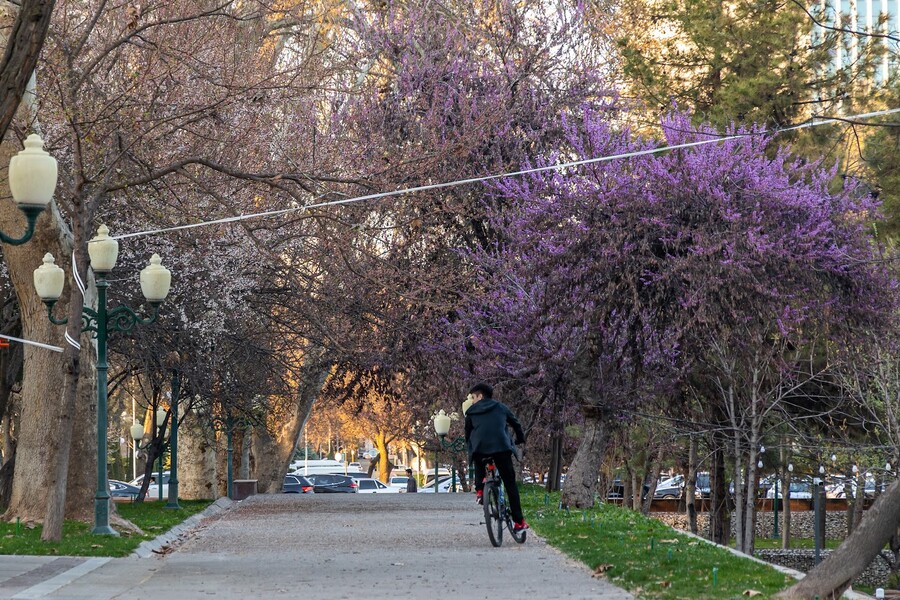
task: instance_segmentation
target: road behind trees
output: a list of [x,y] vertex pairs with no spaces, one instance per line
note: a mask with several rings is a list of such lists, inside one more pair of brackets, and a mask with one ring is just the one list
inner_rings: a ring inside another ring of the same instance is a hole
[[191,599],[213,596],[226,599],[263,598],[382,599],[393,598],[513,598],[525,595],[546,599],[595,598],[626,599],[632,596],[601,579],[593,578],[586,567],[569,560],[530,534],[525,545],[517,545],[506,535],[503,548],[491,548],[479,509],[470,494],[418,495],[319,494],[255,496],[208,520],[182,538],[169,553],[161,557],[114,559],[54,591],[42,596],[37,588],[22,597],[68,598]]

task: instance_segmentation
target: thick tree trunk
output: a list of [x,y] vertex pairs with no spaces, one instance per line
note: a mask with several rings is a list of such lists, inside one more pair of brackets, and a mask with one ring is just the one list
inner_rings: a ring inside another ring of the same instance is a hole
[[276,493],[280,491],[291,460],[314,402],[318,396],[330,370],[330,366],[325,359],[325,350],[317,345],[311,345],[306,348],[301,374],[293,400],[284,412],[270,422],[268,428],[255,428],[252,454],[255,467],[254,477],[258,480],[258,490],[262,493]]
[[[390,464],[387,438],[385,434],[379,431],[374,434],[374,445],[378,451],[377,462],[378,478],[383,482],[388,482],[392,465]],[[434,468],[440,468],[436,464]]]
[[607,416],[603,411],[591,406],[586,406],[582,408],[584,415],[584,430],[581,442],[570,466],[562,493],[561,500],[563,505],[575,508],[588,508],[594,505],[594,495],[597,489],[599,471],[605,455],[612,427]]
[[[22,410],[12,494],[5,519],[20,518],[24,521],[42,521],[46,515],[48,492],[52,486],[53,467],[59,460],[61,447],[58,427],[61,409],[61,391],[64,387],[63,355],[40,347],[29,345],[25,347],[22,394]],[[54,207],[53,213],[40,216],[34,238],[22,246],[4,246],[3,250],[9,270],[9,275],[18,295],[23,324],[23,338],[61,347],[65,346],[62,327],[53,324],[48,320],[45,307],[34,291],[32,273],[41,263],[44,253],[51,251],[63,265],[70,263],[71,246],[64,242],[59,216]],[[96,477],[96,402],[93,380],[94,355],[89,337],[81,336],[81,345],[87,349],[85,359],[81,361],[82,383],[78,389],[77,409],[71,413],[74,423],[65,498],[67,517],[89,521],[91,515]],[[17,233],[23,226],[21,213],[9,202],[1,202],[0,207],[0,230]],[[69,311],[65,292],[55,310],[56,317],[64,315]],[[7,163],[10,152],[3,152],[0,162]]]
[[854,531],[839,547],[817,566],[809,572],[805,578],[777,596],[778,598],[811,600],[817,597],[823,600],[840,597],[850,584],[853,578],[860,574],[874,559],[895,533],[900,522],[900,479],[892,484],[865,515]]
[[195,413],[191,413],[180,425],[178,438],[179,450],[178,463],[179,497],[186,500],[207,499],[211,500],[217,497],[216,488],[217,476],[215,444],[209,431],[203,428],[197,421]]

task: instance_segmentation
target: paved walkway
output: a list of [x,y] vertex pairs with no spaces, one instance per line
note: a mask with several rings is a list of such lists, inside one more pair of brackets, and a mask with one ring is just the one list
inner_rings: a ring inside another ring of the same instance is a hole
[[491,548],[481,516],[470,495],[393,495],[323,494],[256,496],[237,504],[185,533],[165,554],[147,558],[93,559],[63,557],[0,557],[0,598],[131,599],[190,599],[213,597],[220,599],[281,598],[354,599],[516,597],[524,595],[544,599],[628,599],[632,596],[604,580],[591,577],[587,568],[565,558],[531,533],[523,546],[505,537],[503,548]]

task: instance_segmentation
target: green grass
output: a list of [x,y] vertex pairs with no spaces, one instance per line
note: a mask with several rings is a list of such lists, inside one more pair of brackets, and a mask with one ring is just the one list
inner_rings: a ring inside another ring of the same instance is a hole
[[129,555],[143,541],[153,539],[209,505],[210,501],[190,501],[180,500],[181,509],[164,509],[166,502],[149,502],[134,504],[117,504],[117,510],[122,517],[131,521],[144,531],[144,535],[122,532],[119,537],[90,534],[93,525],[77,521],[66,521],[63,528],[63,539],[59,542],[42,542],[40,538],[42,529],[39,524],[32,527],[21,525],[17,528],[16,523],[0,522],[0,554],[19,555],[111,556],[116,557]]
[[745,590],[755,590],[767,598],[795,581],[767,566],[741,558],[723,549],[679,533],[660,522],[629,510],[603,503],[588,511],[558,509],[559,493],[550,494],[546,504],[544,490],[537,486],[524,486],[522,490],[523,507],[530,526],[550,544],[583,563],[640,598],[683,599],[713,599],[742,598]]
[[[758,538],[754,541],[755,549],[781,549],[781,539]],[[791,549],[814,549],[814,539],[810,538],[791,538]],[[825,549],[836,549],[843,540],[837,539],[827,539],[825,542]]]

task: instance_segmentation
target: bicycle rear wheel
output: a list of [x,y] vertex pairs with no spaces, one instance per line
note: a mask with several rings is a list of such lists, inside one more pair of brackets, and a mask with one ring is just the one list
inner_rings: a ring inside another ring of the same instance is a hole
[[520,544],[525,543],[527,535],[527,530],[521,530],[517,532],[514,527],[514,522],[511,516],[507,516],[507,526],[509,530],[511,535],[516,542]]
[[499,491],[496,484],[489,482],[485,484],[483,495],[483,504],[485,520],[490,540],[494,547],[500,547],[502,544],[502,537],[504,525],[501,515],[499,500]]

